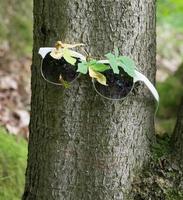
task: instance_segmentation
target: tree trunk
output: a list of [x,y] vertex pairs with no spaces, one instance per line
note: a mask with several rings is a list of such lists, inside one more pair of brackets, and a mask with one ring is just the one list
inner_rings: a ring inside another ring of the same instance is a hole
[[68,43],[81,42],[87,44],[87,50],[94,56],[101,56],[113,50],[115,44],[123,54],[131,56],[136,62],[138,68],[153,81],[155,77],[155,0],[120,0],[116,1],[96,0],[75,0],[71,1],[63,0],[34,0],[34,40],[32,74],[32,94],[29,151],[25,191],[23,196],[24,200],[102,200],[126,200],[129,195],[125,196],[132,182],[133,177],[141,168],[144,163],[148,160],[150,144],[153,140],[154,128],[154,101],[149,92],[141,85],[136,95],[132,94],[124,101],[110,101],[98,96],[92,87],[91,80],[82,76],[68,89],[46,83],[42,78],[40,72],[41,59],[38,53],[39,47],[48,46],[53,46],[56,40],[61,40]]
[[182,98],[179,109],[178,113],[177,120],[174,132],[172,136],[173,151],[174,159],[176,159],[176,162],[177,160],[179,164],[183,166],[183,142],[182,144],[183,138],[183,98]]

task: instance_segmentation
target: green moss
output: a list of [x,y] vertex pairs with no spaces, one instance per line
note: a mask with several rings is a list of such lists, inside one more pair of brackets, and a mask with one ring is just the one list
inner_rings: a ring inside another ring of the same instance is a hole
[[170,137],[171,136],[167,135],[162,137],[157,137],[156,143],[152,146],[152,153],[153,157],[150,161],[149,165],[145,166],[143,170],[143,173],[137,175],[134,179],[134,181],[132,187],[132,191],[129,192],[133,195],[130,199],[139,200],[151,200],[149,199],[156,200],[182,200],[183,198],[182,172],[182,170],[177,164],[172,161],[171,154],[171,148]]
[[182,191],[178,191],[175,189],[170,189],[166,191],[166,200],[179,200],[183,199],[183,192]]
[[156,142],[156,143],[152,145],[152,149],[151,147],[153,159],[156,161],[163,157],[164,157],[170,154],[171,149],[170,146],[170,137],[168,135],[164,135],[162,138],[158,136],[157,135]]
[[0,129],[0,199],[5,200],[19,200],[22,194],[24,185],[26,161],[27,155],[27,143],[22,138],[18,138],[14,136],[7,134],[1,127]]

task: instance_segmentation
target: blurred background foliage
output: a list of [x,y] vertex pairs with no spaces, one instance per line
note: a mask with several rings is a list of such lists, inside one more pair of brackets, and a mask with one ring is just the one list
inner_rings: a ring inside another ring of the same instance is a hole
[[157,19],[158,25],[163,25],[163,26],[168,24],[179,31],[183,31],[182,21],[183,17],[183,1],[181,0],[158,0],[157,3]]
[[180,102],[181,97],[183,94],[183,58],[183,0],[157,0],[157,65],[158,69],[157,74],[157,87],[160,94],[160,105],[157,118],[157,134],[163,134],[167,133],[170,135],[173,131],[176,120],[177,109]]
[[[183,93],[183,65],[182,61],[183,53],[183,0],[157,0],[157,69],[157,87],[160,94],[160,105],[156,122],[156,131],[158,135],[163,136],[166,134],[170,135],[173,131],[176,118],[177,108],[180,101],[180,98]],[[29,68],[31,63],[29,61],[25,66],[26,69],[16,66],[22,66],[22,58],[25,58],[24,63],[27,59],[31,60],[32,42],[32,25],[33,21],[32,12],[32,1],[28,0],[0,0],[0,64],[0,74],[7,70],[7,63],[13,67],[8,71],[8,75],[17,73],[18,74],[24,74],[24,78],[30,81],[30,73]],[[0,128],[0,199],[5,200],[19,200],[23,190],[25,169],[27,153],[27,143],[24,139],[20,139],[18,135],[14,136],[7,134],[4,128]],[[4,122],[4,118],[0,118],[0,125],[4,127],[11,133],[16,133],[15,128]],[[16,90],[16,96],[27,96],[27,93],[22,93],[18,86]],[[16,77],[16,81],[20,84],[21,87],[27,87],[22,80]],[[22,105],[21,109],[29,110],[29,106],[22,101]],[[14,59],[13,61],[8,57],[10,54]],[[0,98],[0,104],[4,105]],[[12,110],[12,103],[9,110]],[[30,94],[30,88],[27,92]],[[12,95],[12,88],[10,88],[11,93]],[[0,93],[5,90],[3,89]],[[13,71],[18,69],[18,71]]]
[[32,48],[32,23],[33,19],[32,12],[33,1],[29,0],[23,0],[25,1],[17,0],[0,0],[0,44],[7,42],[10,47],[11,50],[16,52],[16,55],[19,56],[30,54],[31,54]]

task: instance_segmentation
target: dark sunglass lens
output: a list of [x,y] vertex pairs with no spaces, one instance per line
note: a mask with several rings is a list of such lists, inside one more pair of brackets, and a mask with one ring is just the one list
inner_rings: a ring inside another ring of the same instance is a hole
[[77,62],[76,62],[75,66],[72,65],[66,62],[64,58],[59,59],[55,59],[50,56],[50,53],[48,53],[43,60],[42,65],[42,74],[43,76],[46,80],[55,84],[59,84],[62,85],[61,78],[65,81],[70,82],[71,82],[76,79],[79,74],[80,73],[76,72],[77,70],[77,66],[81,59],[77,58]]
[[94,86],[98,93],[107,98],[112,99],[122,99],[126,97],[129,94],[133,87],[133,78],[131,77],[122,70],[120,70],[120,74],[114,74],[112,70],[108,70],[102,73],[106,76],[107,79],[107,82],[108,86],[101,85],[101,84],[96,81],[94,81]]

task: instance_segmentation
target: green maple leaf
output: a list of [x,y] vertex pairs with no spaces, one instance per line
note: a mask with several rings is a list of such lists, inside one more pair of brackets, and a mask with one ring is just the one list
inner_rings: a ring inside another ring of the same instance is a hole
[[63,51],[63,56],[66,61],[72,65],[76,65],[75,64],[77,60],[75,58],[74,59],[70,50],[66,48],[64,48]]
[[126,56],[120,56],[119,59],[119,63],[118,63],[120,67],[122,67],[127,74],[132,77],[136,76],[135,75],[135,71],[136,67],[134,61],[130,58]]
[[90,67],[95,71],[99,72],[103,72],[111,68],[109,66],[102,63],[94,63],[96,64],[92,64]]
[[118,62],[117,59],[115,55],[111,53],[109,53],[105,55],[108,59],[109,61],[109,63],[112,69],[115,74],[119,74]]
[[80,63],[79,62],[77,72],[79,72],[83,74],[87,74],[88,70],[88,65],[86,61],[84,61]]
[[102,72],[106,70],[110,69],[110,66],[106,65],[102,63],[98,63],[97,60],[92,60],[88,62],[86,61],[81,61],[83,62],[78,64],[78,68],[77,72],[79,72],[83,74],[86,74],[87,73],[89,68],[90,68],[97,72]]
[[118,57],[119,55],[119,50],[115,45],[114,49],[115,57]]
[[93,65],[97,63],[97,60],[92,60],[88,62],[88,66]]

